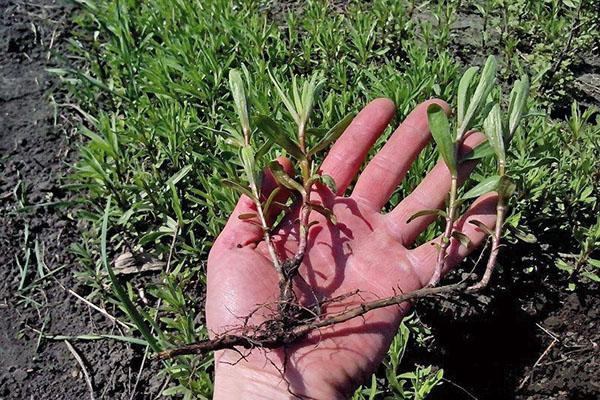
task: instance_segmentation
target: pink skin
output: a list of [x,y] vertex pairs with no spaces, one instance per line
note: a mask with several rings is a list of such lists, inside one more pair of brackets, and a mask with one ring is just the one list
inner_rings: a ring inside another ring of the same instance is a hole
[[[430,140],[426,114],[427,105],[434,101],[449,110],[447,104],[439,100],[426,101],[414,110],[362,172],[350,197],[343,194],[355,177],[369,150],[394,116],[394,104],[388,99],[376,99],[363,109],[332,148],[321,167],[321,173],[333,176],[339,192],[335,195],[322,185],[316,188],[312,199],[333,209],[339,223],[335,227],[314,211],[310,217],[319,223],[311,228],[306,255],[299,272],[304,281],[297,282],[297,293],[304,304],[314,303],[314,296],[321,299],[360,290],[363,300],[371,300],[418,289],[426,285],[434,270],[437,251],[431,242],[411,249],[412,242],[433,220],[426,216],[406,224],[407,219],[418,210],[442,207],[450,185],[450,177],[446,166],[439,162],[417,188],[389,213],[382,215],[381,210],[419,153]],[[244,359],[234,350],[216,352],[215,399],[287,399],[296,398],[339,399],[348,398],[359,385],[372,374],[383,359],[402,318],[409,308],[408,304],[370,311],[365,316],[322,329],[286,349],[242,351]],[[243,195],[226,226],[214,244],[208,259],[208,281],[206,310],[207,324],[212,336],[243,324],[242,320],[260,305],[274,303],[278,297],[278,277],[270,259],[259,228],[236,217],[240,214],[255,211],[255,204]],[[475,219],[494,227],[496,196],[491,194],[479,199],[456,224],[471,240],[475,247],[484,240],[484,233],[466,221]],[[280,257],[293,255],[297,245],[297,210],[284,218],[274,239]],[[470,251],[452,242],[445,270],[460,262]],[[363,301],[355,295],[339,305],[327,307],[325,313],[335,313]],[[250,324],[260,323],[270,312],[263,306],[250,320]],[[484,138],[476,133],[467,139],[465,147],[477,146]],[[471,172],[473,164],[465,164],[460,168],[463,179]],[[275,185],[268,175],[263,190],[268,193]],[[290,161],[280,158],[281,165],[291,173]],[[283,375],[283,362],[287,357],[287,364]]]

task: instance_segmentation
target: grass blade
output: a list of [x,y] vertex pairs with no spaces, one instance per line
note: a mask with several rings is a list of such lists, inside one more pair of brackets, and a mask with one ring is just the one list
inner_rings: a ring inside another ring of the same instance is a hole
[[151,334],[150,329],[145,320],[130,299],[126,292],[117,279],[112,268],[108,262],[107,249],[107,240],[108,220],[111,202],[111,197],[108,197],[102,221],[101,236],[101,252],[102,262],[107,272],[114,291],[118,298],[121,302],[123,307],[153,351],[157,352],[161,350],[161,348],[153,335]]

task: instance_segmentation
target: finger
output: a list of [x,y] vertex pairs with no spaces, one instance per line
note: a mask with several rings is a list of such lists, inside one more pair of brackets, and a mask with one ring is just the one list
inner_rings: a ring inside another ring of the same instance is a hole
[[413,110],[398,128],[383,147],[368,164],[360,176],[353,191],[352,196],[356,201],[377,210],[383,207],[399,184],[420,152],[429,143],[431,136],[428,124],[427,107],[432,104],[439,104],[447,113],[451,112],[449,106],[443,101],[434,99],[422,103]]
[[[243,220],[238,217],[245,214],[257,213],[257,207],[253,200],[242,194],[226,225],[217,239],[216,243],[223,246],[230,247],[242,247],[262,239],[263,233],[261,226],[256,224],[260,220],[255,217],[247,220]],[[261,187],[261,201],[265,201],[278,185],[273,175],[270,170],[265,169]],[[287,174],[293,176],[294,172],[293,167],[289,159],[281,157],[276,160],[282,167]],[[289,196],[289,190],[282,188],[276,196],[274,201],[281,203],[285,202]],[[280,208],[275,207],[271,207],[271,212],[266,217],[267,223],[271,223],[280,211]]]
[[[483,196],[476,200],[467,212],[455,223],[454,228],[467,236],[470,240],[471,244],[467,247],[462,246],[456,239],[452,239],[448,248],[446,262],[442,273],[445,274],[464,259],[469,254],[481,245],[487,235],[484,231],[468,221],[479,221],[486,225],[490,230],[494,228],[496,217],[497,193],[491,193]],[[440,244],[441,240],[441,235],[435,239],[416,248],[409,251],[410,257],[414,260],[413,264],[421,282],[425,286],[429,281],[435,269],[438,255],[438,247],[434,244]]]
[[[451,185],[451,177],[448,168],[441,159],[424,179],[396,208],[386,215],[386,221],[392,235],[405,245],[411,245],[416,238],[433,220],[436,216],[427,216],[419,217],[408,223],[408,219],[418,211],[442,207]],[[485,136],[480,133],[473,133],[466,138],[459,151],[460,156],[466,154],[485,140]],[[476,165],[474,160],[460,164],[458,171],[458,185],[465,181]]]
[[356,175],[368,152],[374,143],[386,128],[394,115],[395,107],[391,100],[380,98],[372,101],[356,116],[348,127],[332,147],[320,168],[322,174],[330,175],[336,184],[338,194],[342,195]]

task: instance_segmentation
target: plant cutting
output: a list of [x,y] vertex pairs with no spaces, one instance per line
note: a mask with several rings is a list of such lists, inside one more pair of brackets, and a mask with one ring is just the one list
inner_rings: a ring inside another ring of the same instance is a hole
[[[442,104],[436,101],[426,104],[426,119],[441,159],[450,179],[446,209],[415,210],[405,222],[429,225],[431,217],[444,217],[444,233],[427,247],[435,248],[435,264],[428,281],[420,289],[418,284],[393,287],[384,295],[374,295],[360,289],[327,293],[307,271],[307,252],[316,246],[313,233],[324,228],[342,235],[344,227],[351,230],[341,209],[339,196],[349,184],[352,177],[339,177],[335,169],[329,175],[329,157],[319,166],[314,156],[327,148],[345,133],[356,131],[364,115],[349,115],[327,131],[310,127],[312,112],[322,83],[316,75],[301,83],[293,76],[289,95],[278,81],[272,78],[274,87],[293,122],[276,120],[264,114],[251,118],[242,75],[236,70],[230,71],[229,82],[239,120],[238,128],[231,130],[230,142],[238,148],[243,182],[225,182],[243,196],[215,247],[220,248],[225,240],[232,250],[212,251],[210,259],[227,264],[226,269],[234,269],[239,259],[231,255],[248,247],[253,251],[245,256],[254,259],[256,251],[263,255],[256,262],[264,263],[266,259],[276,273],[276,297],[248,308],[245,315],[233,314],[211,339],[158,353],[158,358],[165,359],[177,356],[228,349],[239,353],[238,362],[249,356],[241,350],[287,348],[351,320],[366,320],[368,314],[387,307],[403,305],[408,301],[454,292],[475,292],[486,287],[496,263],[508,199],[515,188],[506,174],[506,148],[515,132],[524,110],[528,89],[527,77],[516,82],[510,96],[507,116],[503,117],[499,103],[491,96],[495,81],[496,61],[490,56],[478,77],[478,68],[468,68],[459,83],[456,122],[450,121]],[[465,228],[466,216],[458,217],[460,208],[468,200],[496,192],[495,218],[489,223],[473,218],[468,219],[473,236],[490,236],[492,243],[486,269],[480,281],[472,285],[463,281],[442,286],[438,285],[444,270],[456,263],[457,253],[464,254],[473,246]],[[459,196],[460,174],[476,160],[492,154],[496,157],[497,173]],[[488,143],[473,148],[465,147],[472,130],[481,119]],[[274,147],[292,159],[268,160]],[[354,213],[361,214],[360,205],[345,203],[346,208],[356,207]],[[387,196],[384,192],[377,201],[382,206]],[[355,193],[361,189],[361,177],[355,187]],[[347,250],[351,254],[356,251],[350,243]],[[374,236],[372,247],[379,247]],[[363,174],[369,173],[369,165]]]

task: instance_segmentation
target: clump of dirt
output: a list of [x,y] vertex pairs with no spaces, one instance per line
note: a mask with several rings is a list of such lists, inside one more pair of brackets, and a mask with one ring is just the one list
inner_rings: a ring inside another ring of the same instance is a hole
[[[14,0],[0,0],[0,164],[0,308],[0,399],[66,399],[89,398],[90,392],[80,366],[63,341],[41,340],[39,331],[55,335],[78,335],[90,333],[121,334],[117,325],[70,294],[67,289],[84,295],[88,289],[79,286],[72,273],[78,268],[68,246],[79,239],[76,223],[68,217],[68,210],[38,205],[69,200],[61,186],[61,178],[68,174],[68,164],[76,159],[76,152],[72,151],[69,134],[74,119],[49,104],[48,93],[59,95],[56,80],[45,71],[47,67],[54,66],[55,58],[64,48],[69,28],[68,19],[71,8],[55,1],[46,0],[33,3]],[[147,364],[133,392],[144,351],[125,344],[105,341],[71,341],[90,375],[95,398],[146,398],[156,394],[162,381]],[[51,276],[36,283],[38,262],[42,262],[51,270],[64,267]],[[29,269],[23,281],[22,290],[18,290],[22,277],[17,261],[24,267],[27,250],[30,254]],[[26,229],[29,233],[28,244],[24,243]],[[38,242],[39,258],[35,251],[35,242]]]

